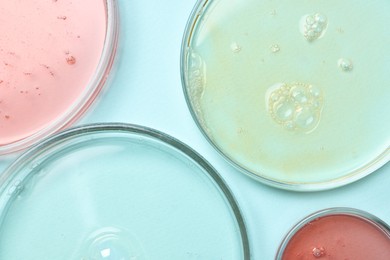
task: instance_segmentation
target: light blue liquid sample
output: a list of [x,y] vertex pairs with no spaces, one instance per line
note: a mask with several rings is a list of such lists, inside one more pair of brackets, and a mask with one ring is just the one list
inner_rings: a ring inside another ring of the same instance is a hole
[[48,259],[103,260],[184,259],[243,259],[241,235],[233,212],[219,187],[205,170],[185,154],[160,141],[141,136],[121,134],[113,135],[102,134],[97,136],[79,137],[59,145],[32,161],[23,165],[14,172],[14,179],[9,183],[8,192],[2,194],[2,203],[7,202],[8,206],[1,212],[2,219],[0,237],[0,259],[6,260],[23,259],[41,260]]

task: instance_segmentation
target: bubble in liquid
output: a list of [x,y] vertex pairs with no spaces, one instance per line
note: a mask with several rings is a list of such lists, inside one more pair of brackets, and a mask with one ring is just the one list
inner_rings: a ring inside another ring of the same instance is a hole
[[130,253],[126,247],[126,245],[124,245],[118,242],[118,241],[113,240],[111,241],[105,241],[98,246],[96,246],[96,247],[92,253],[91,258],[96,260],[100,259],[109,260],[123,259],[127,259],[130,257]]
[[205,83],[206,83],[205,70],[205,65],[203,60],[201,56],[195,52],[191,50],[189,53],[188,65],[187,76],[187,86],[191,96],[196,98],[200,98],[202,96]]
[[291,92],[291,95],[296,102],[300,103],[304,103],[308,102],[308,98],[305,93],[305,89],[303,87],[297,86],[299,87],[295,87]]
[[294,122],[295,120],[296,125],[303,129],[310,129],[316,122],[315,112],[309,107],[303,107],[305,108],[297,109],[295,118]]
[[194,111],[198,117],[199,122],[207,132],[208,128],[206,124],[204,119],[203,114],[201,107],[201,100],[203,96],[204,90],[206,86],[207,75],[206,64],[200,54],[191,48],[187,48],[187,63],[185,79],[186,81],[186,89],[190,98],[192,107]]
[[231,47],[232,52],[237,53],[239,53],[241,51],[242,47],[235,42],[233,42],[230,47]]
[[91,243],[87,248],[87,250],[80,259],[87,260],[136,260],[147,259],[141,247],[138,242],[135,238],[123,231],[113,228],[107,228],[99,231],[94,234],[94,239],[87,243]]
[[18,195],[23,189],[23,185],[21,181],[20,180],[16,180],[18,181],[15,181],[13,185],[8,189],[8,194],[9,196]]
[[308,88],[310,95],[312,95],[314,97],[319,97],[321,93],[321,90],[317,87],[312,85],[311,84]]
[[349,59],[344,58],[340,58],[338,61],[338,65],[342,70],[347,72],[348,71],[352,71],[353,69],[353,65],[351,60]]
[[293,115],[294,111],[294,104],[293,104],[290,102],[279,102],[281,103],[276,103],[276,108],[274,108],[275,111],[275,115],[281,120],[286,120],[290,119]]
[[316,247],[314,248],[313,248],[312,252],[314,257],[317,258],[321,258],[321,257],[326,255],[325,250],[323,247],[318,248]]
[[280,51],[280,46],[278,44],[274,44],[270,46],[270,49],[272,53],[276,53]]
[[312,14],[305,15],[301,18],[300,23],[300,30],[303,35],[306,39],[307,41],[311,42],[320,38],[324,35],[328,25],[328,21],[326,16],[324,14],[320,13],[316,13]]
[[310,133],[316,128],[320,121],[323,104],[323,98],[320,89],[310,84],[298,83],[294,83],[288,84],[284,83],[280,83],[270,87],[266,94],[266,99],[267,109],[274,121],[283,127],[288,130],[293,130],[299,132]]

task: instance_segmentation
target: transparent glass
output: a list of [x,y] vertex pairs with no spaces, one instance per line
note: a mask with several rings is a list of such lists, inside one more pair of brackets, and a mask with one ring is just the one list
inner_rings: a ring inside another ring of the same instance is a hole
[[[336,46],[335,52],[340,51],[336,47],[344,43],[345,29],[358,30],[351,24],[345,25],[334,12],[330,4],[323,0],[315,5],[307,3],[297,6],[288,1],[273,2],[248,0],[236,2],[224,0],[198,0],[186,25],[181,51],[181,77],[184,94],[191,114],[201,132],[213,147],[229,162],[240,171],[257,180],[273,187],[296,191],[316,191],[336,188],[356,181],[372,173],[390,160],[390,142],[387,98],[389,91],[379,89],[375,98],[370,94],[358,98],[361,101],[341,106],[339,90],[355,93],[356,78],[372,72],[362,71],[347,59],[333,59],[334,54],[323,57],[325,61],[313,59],[310,55],[323,55],[325,46]],[[295,82],[301,78],[318,81],[323,71],[335,72],[329,78],[340,78],[351,85],[332,89],[324,83],[323,90],[318,90],[314,84]],[[284,89],[292,93],[290,99],[304,103],[303,107],[297,107],[296,123],[286,124],[280,117],[291,117],[289,108],[277,94]],[[306,31],[304,22],[319,18],[321,33],[313,35]],[[387,73],[383,71],[379,85],[386,86]],[[379,0],[369,7],[381,10],[381,3],[389,2]],[[337,23],[346,27],[333,28],[338,24],[330,24],[329,17],[336,17]],[[290,79],[292,83],[275,84],[280,77]],[[320,14],[307,15],[309,9],[316,13],[317,7],[329,16]],[[358,86],[371,94],[372,84]],[[372,111],[362,104],[374,100]],[[380,19],[385,19],[389,14],[381,12]],[[289,57],[298,64],[288,65]],[[354,115],[349,118],[343,115],[349,111]],[[312,71],[318,64],[320,73]],[[298,69],[306,66],[309,72]],[[357,51],[358,55],[370,52]],[[384,48],[370,48],[381,50],[381,56]],[[272,83],[260,84],[262,80]],[[307,115],[307,120],[298,121]],[[351,11],[355,16],[360,13]]]
[[0,178],[0,259],[56,259],[60,256],[65,259],[250,259],[250,251],[245,223],[235,199],[219,174],[198,154],[181,142],[163,133],[144,127],[122,124],[99,124],[84,126],[68,130],[46,140],[29,150],[12,164]]
[[75,102],[60,116],[54,120],[48,123],[48,125],[39,131],[18,141],[0,146],[0,155],[8,154],[14,152],[24,149],[50,135],[71,125],[81,117],[91,106],[103,88],[114,63],[117,47],[119,27],[119,14],[116,0],[105,0],[107,20],[106,35],[103,49],[99,63],[90,81],[83,92]]

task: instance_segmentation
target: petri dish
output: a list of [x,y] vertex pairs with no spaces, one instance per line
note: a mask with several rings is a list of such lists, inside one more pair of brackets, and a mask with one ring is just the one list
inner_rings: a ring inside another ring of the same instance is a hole
[[79,127],[65,131],[46,140],[29,150],[12,164],[0,178],[0,258],[5,260],[10,259],[60,259],[83,259],[87,260],[109,259],[249,259],[250,252],[245,224],[235,199],[229,189],[216,171],[201,157],[189,147],[175,139],[155,130],[133,125],[113,124],[99,124]]
[[390,227],[384,222],[378,218],[364,211],[351,208],[330,208],[315,213],[307,217],[296,225],[285,237],[277,253],[276,260],[303,259],[370,259],[385,260],[390,258]]
[[[388,88],[390,81],[387,71],[390,67],[390,28],[382,26],[390,19],[389,12],[390,2],[386,0],[329,2],[324,0],[313,2],[303,1],[293,2],[286,0],[275,1],[255,0],[230,1],[225,0],[198,1],[189,19],[182,44],[181,70],[184,93],[193,117],[209,142],[230,162],[243,172],[264,183],[280,188],[299,191],[313,191],[335,188],[355,181],[371,173],[388,162],[390,158],[390,92]],[[358,26],[356,22],[362,19],[371,21]]]
[[87,0],[83,1],[61,0],[52,0],[46,1],[33,0],[29,1],[2,1],[0,5],[0,15],[3,25],[0,43],[0,155],[17,151],[25,148],[55,132],[68,126],[78,119],[91,105],[101,91],[112,67],[116,51],[118,36],[118,16],[116,0]]

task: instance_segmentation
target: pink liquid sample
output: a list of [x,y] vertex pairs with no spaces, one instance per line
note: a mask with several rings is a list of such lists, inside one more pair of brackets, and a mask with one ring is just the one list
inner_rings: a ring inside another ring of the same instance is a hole
[[8,0],[0,2],[0,145],[10,144],[30,136],[46,127],[66,113],[76,101],[82,96],[98,65],[102,52],[106,35],[107,21],[106,6],[104,0]]
[[290,240],[282,256],[282,260],[313,260],[317,259],[352,260],[390,260],[390,236],[374,225],[367,221],[357,217],[344,215],[332,215],[318,218],[307,224],[298,231]]

